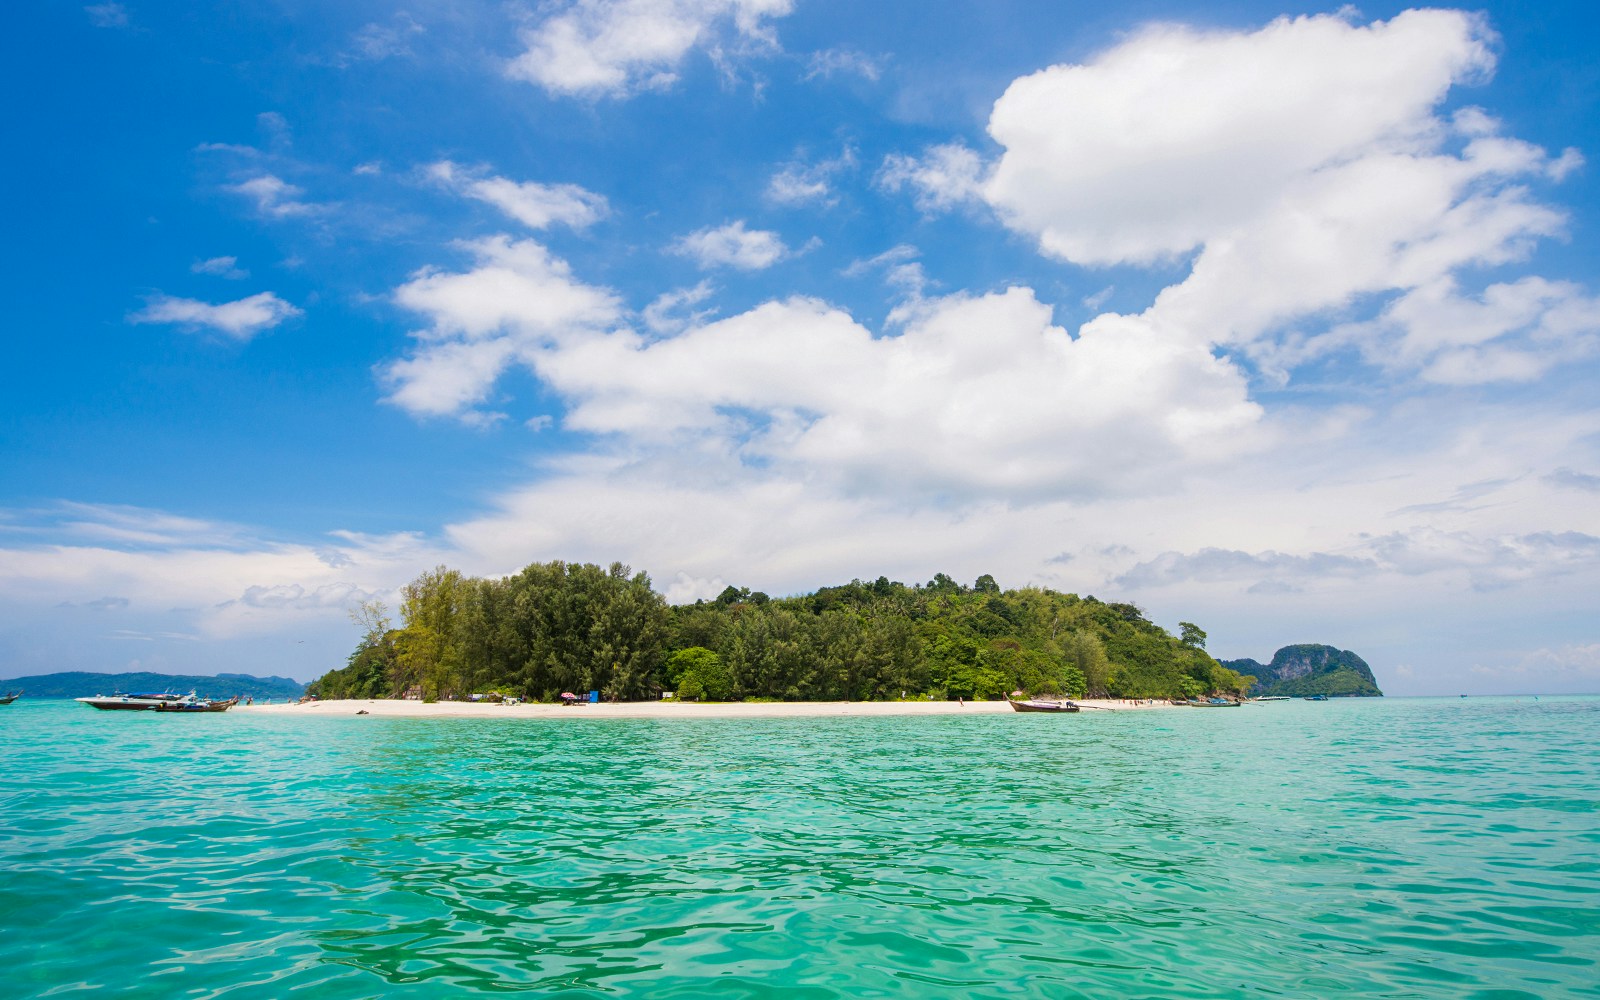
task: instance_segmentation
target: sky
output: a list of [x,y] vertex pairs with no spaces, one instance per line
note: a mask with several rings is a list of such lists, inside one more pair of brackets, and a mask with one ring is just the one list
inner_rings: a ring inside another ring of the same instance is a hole
[[1135,603],[1162,627],[1200,623],[1216,657],[1269,659],[1278,646],[1314,641],[1358,652],[1390,695],[1600,692],[1600,15],[1579,2],[1424,9],[1181,2],[681,0],[156,3],[24,0],[4,44],[6,355],[0,374],[0,677],[62,670],[267,673],[308,680],[342,664],[361,634],[348,613],[438,565],[499,577],[534,561],[625,562],[677,604],[739,586],[787,596],[859,578],[927,582],[937,573]]

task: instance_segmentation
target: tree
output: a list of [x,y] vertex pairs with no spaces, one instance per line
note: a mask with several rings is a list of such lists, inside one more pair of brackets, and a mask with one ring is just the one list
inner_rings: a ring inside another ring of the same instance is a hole
[[386,605],[382,601],[370,600],[361,603],[348,611],[350,619],[363,629],[361,646],[376,646],[389,631],[391,622]]
[[1207,633],[1191,622],[1180,622],[1181,640],[1183,645],[1193,648],[1203,650],[1206,644]]
[[1109,692],[1112,681],[1112,668],[1103,644],[1098,636],[1086,629],[1077,629],[1070,634],[1062,645],[1064,658],[1082,677],[1087,695],[1091,697],[1105,697]]
[[396,643],[400,662],[410,680],[421,685],[424,700],[435,700],[443,695],[461,693],[461,637],[457,624],[466,588],[461,572],[441,566],[424,573],[404,588],[401,610],[405,625]]
[[699,646],[677,651],[667,662],[666,673],[669,682],[675,686],[679,697],[692,699],[705,697],[715,700],[726,700],[733,695],[733,677],[720,657],[713,651]]

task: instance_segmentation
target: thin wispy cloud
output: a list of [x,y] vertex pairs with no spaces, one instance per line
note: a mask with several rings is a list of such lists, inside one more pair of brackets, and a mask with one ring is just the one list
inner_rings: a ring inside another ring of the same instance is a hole
[[210,275],[235,280],[239,280],[249,276],[249,272],[238,266],[237,258],[233,256],[220,256],[194,262],[190,268],[192,273]]
[[531,181],[517,181],[479,171],[466,170],[449,161],[441,161],[430,166],[426,172],[431,179],[466,196],[489,204],[531,229],[542,230],[558,224],[577,229],[585,228],[608,215],[609,209],[606,198],[573,184],[547,184]]
[[194,332],[214,332],[237,341],[246,342],[292,318],[303,315],[302,310],[269,291],[229,302],[213,303],[193,299],[162,295],[153,296],[144,308],[130,315],[128,321],[135,324],[153,324],[172,325]]
[[256,211],[263,216],[275,219],[309,216],[321,211],[322,207],[303,200],[304,191],[296,185],[291,184],[272,174],[261,174],[240,182],[226,186],[226,190],[253,201]]

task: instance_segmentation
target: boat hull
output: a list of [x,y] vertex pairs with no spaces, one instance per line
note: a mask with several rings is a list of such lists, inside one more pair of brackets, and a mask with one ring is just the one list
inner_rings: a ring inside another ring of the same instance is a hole
[[154,711],[166,713],[210,713],[226,711],[237,703],[237,699],[222,701],[199,701],[181,704],[163,704],[155,707]]
[[1034,700],[1019,701],[1007,699],[1014,711],[1028,713],[1075,713],[1080,711],[1080,707],[1072,702],[1058,702]]
[[74,699],[76,701],[102,711],[153,711],[164,705],[178,706],[195,703],[194,695],[181,695],[170,693],[144,694],[86,697]]

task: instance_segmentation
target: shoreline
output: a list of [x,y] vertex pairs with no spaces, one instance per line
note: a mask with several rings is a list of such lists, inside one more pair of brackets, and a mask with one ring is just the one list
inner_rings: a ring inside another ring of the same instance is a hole
[[[426,702],[396,699],[353,699],[277,704],[236,705],[229,711],[255,714],[353,717],[364,711],[370,716],[409,718],[493,718],[500,719],[591,718],[672,719],[861,717],[1009,714],[1013,713],[1007,701],[769,702],[698,703],[670,701],[581,704],[573,706],[555,704],[525,703],[516,705],[464,702]],[[1086,709],[1106,711],[1144,711],[1176,707],[1166,703],[1131,703],[1113,699],[1074,699]]]

